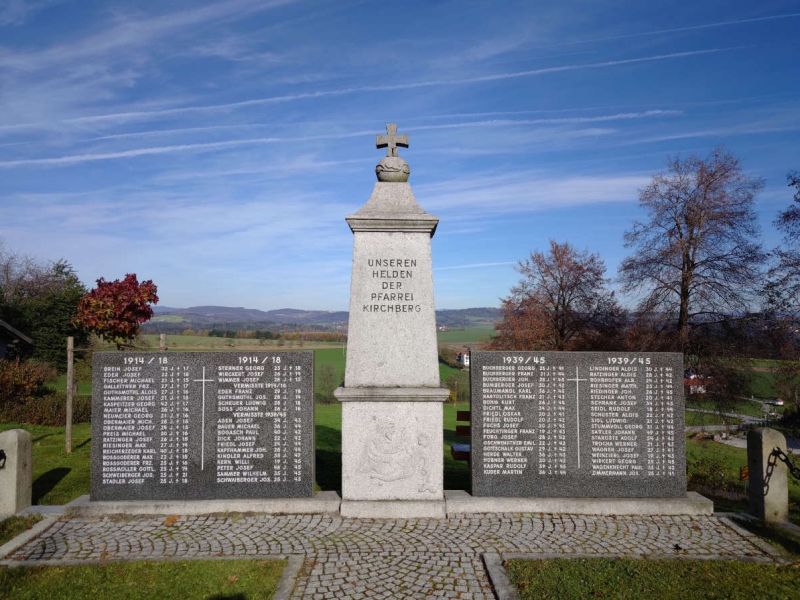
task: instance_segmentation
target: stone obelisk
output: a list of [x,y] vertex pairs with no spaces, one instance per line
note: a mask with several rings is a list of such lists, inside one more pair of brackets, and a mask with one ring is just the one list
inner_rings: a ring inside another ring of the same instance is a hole
[[443,489],[443,406],[449,390],[440,388],[430,242],[439,220],[418,206],[408,182],[410,167],[397,153],[397,147],[408,148],[408,137],[397,133],[396,125],[388,124],[387,135],[377,135],[377,148],[387,148],[387,154],[376,167],[377,181],[367,204],[345,219],[354,235],[354,242],[345,381],[334,393],[342,405],[342,515],[366,517],[445,517]]

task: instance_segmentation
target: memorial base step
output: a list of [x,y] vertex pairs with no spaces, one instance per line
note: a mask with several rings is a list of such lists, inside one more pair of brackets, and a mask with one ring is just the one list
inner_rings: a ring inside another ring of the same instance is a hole
[[557,514],[579,514],[604,516],[613,515],[621,516],[634,515],[713,515],[713,502],[696,492],[687,492],[686,497],[650,498],[557,498],[535,497],[476,497],[463,490],[445,490],[447,516],[474,513],[534,513]]
[[446,518],[446,500],[382,500],[378,501],[364,500],[343,500],[341,504],[341,513],[342,517],[358,518],[381,519],[426,518]]
[[83,496],[69,505],[64,514],[72,516],[91,516],[117,514],[140,515],[197,515],[219,513],[309,514],[338,514],[340,509],[340,496],[334,491],[321,491],[309,497],[254,499],[173,500],[129,501],[90,501],[88,496]]

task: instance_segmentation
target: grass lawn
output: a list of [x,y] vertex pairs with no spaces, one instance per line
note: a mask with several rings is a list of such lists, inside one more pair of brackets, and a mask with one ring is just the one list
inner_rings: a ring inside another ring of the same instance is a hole
[[[739,479],[740,468],[747,464],[747,454],[745,448],[737,448],[709,440],[699,440],[686,437],[686,453],[689,478],[700,472],[708,474],[712,483],[723,491],[744,496],[747,492],[747,482]],[[725,492],[716,497],[712,491],[704,488],[697,488],[699,492],[712,497],[716,510],[739,510],[746,511],[747,507],[746,499],[732,501]],[[796,523],[800,523],[800,481],[789,477],[789,487],[790,519]],[[690,483],[689,489],[696,489]]]
[[162,599],[270,599],[275,592],[286,562],[266,560],[196,560],[198,561],[134,562],[120,562],[97,565],[53,567],[0,567],[0,589],[5,597],[21,600],[32,599],[95,599],[112,598],[116,600],[157,598]]
[[507,563],[508,573],[523,599],[561,599],[606,598],[638,600],[644,598],[685,600],[698,599],[782,599],[797,598],[800,587],[800,570],[791,566],[781,567],[773,565],[730,561],[648,560],[620,559],[554,559],[550,560],[512,560]]
[[718,414],[701,413],[690,411],[686,411],[685,416],[685,426],[692,426],[719,425],[732,425],[741,423],[741,420],[733,417],[725,417]]
[[1,546],[23,532],[34,526],[42,517],[38,515],[31,515],[29,516],[12,516],[0,521],[0,546]]
[[[342,347],[342,342],[300,341],[291,341],[283,340],[281,345],[278,340],[267,340],[181,335],[173,335],[169,334],[166,339],[168,351],[204,351],[249,350],[263,351],[278,350],[292,350]],[[146,351],[159,349],[159,334],[144,334],[139,337],[145,347],[137,350]]]
[[[760,402],[745,400],[737,400],[729,404],[726,404],[723,408],[723,412],[742,414],[755,417],[761,417],[764,415],[763,406]],[[715,402],[694,398],[687,398],[686,403],[686,408],[695,408],[714,411],[720,410]],[[783,407],[771,407],[771,409],[781,412]]]
[[0,431],[9,429],[20,428],[30,432],[33,438],[33,504],[63,504],[89,492],[90,480],[90,425],[86,423],[74,424],[73,429],[73,451],[70,455],[64,454],[64,427],[56,427],[5,423],[0,425]]
[[438,343],[458,344],[456,343],[467,344],[473,342],[486,342],[496,333],[493,327],[470,327],[461,329],[453,329],[446,331],[441,331],[437,333]]

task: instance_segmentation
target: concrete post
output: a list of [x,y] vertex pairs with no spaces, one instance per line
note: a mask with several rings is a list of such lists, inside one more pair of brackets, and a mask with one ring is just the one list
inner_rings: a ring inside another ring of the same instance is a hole
[[159,350],[162,351],[166,351],[166,334],[162,332],[159,336]]
[[8,517],[27,508],[31,505],[32,493],[32,438],[29,432],[19,429],[14,429],[0,433],[0,449],[5,453],[5,462],[0,460],[0,513],[0,519]]
[[747,443],[747,449],[749,473],[749,511],[755,516],[765,522],[785,522],[788,518],[788,470],[786,465],[771,454],[774,448],[779,447],[786,452],[787,447],[785,437],[778,431],[767,428],[758,428],[748,432]]

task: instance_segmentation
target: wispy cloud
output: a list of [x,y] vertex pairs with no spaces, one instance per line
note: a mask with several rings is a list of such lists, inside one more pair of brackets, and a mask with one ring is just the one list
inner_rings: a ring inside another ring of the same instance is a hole
[[[395,91],[431,87],[465,85],[539,76],[564,72],[602,69],[625,65],[639,64],[707,55],[736,50],[738,46],[677,52],[626,59],[564,65],[451,79],[433,79],[394,84],[355,86],[280,95],[216,104],[177,107],[157,110],[131,111],[79,117],[64,120],[64,122],[80,124],[144,120],[192,114],[199,114],[226,111],[262,105],[283,103],[309,99],[375,92]],[[29,126],[42,125],[30,122]],[[18,128],[21,126],[16,124],[11,127]]]
[[708,29],[719,28],[737,25],[796,18],[800,17],[800,13],[787,13],[783,14],[773,15],[732,20],[722,21],[656,30],[652,30],[609,36],[590,38],[574,41],[561,43],[563,45],[574,45],[634,38],[655,36],[664,34],[685,32]]
[[[7,168],[33,166],[65,166],[89,162],[188,152],[203,152],[228,149],[244,146],[331,140],[359,137],[371,137],[375,133],[370,130],[358,130],[307,136],[276,136],[251,138],[145,147],[108,152],[82,153],[54,157],[38,158],[30,158],[0,161],[0,168]],[[555,118],[547,119],[466,121],[446,124],[425,125],[409,128],[410,131],[475,128],[496,128],[543,125],[576,125],[595,122],[604,122],[679,115],[680,111],[653,110],[637,113],[623,113],[585,117]],[[602,129],[594,129],[583,135],[596,135],[608,132]]]

